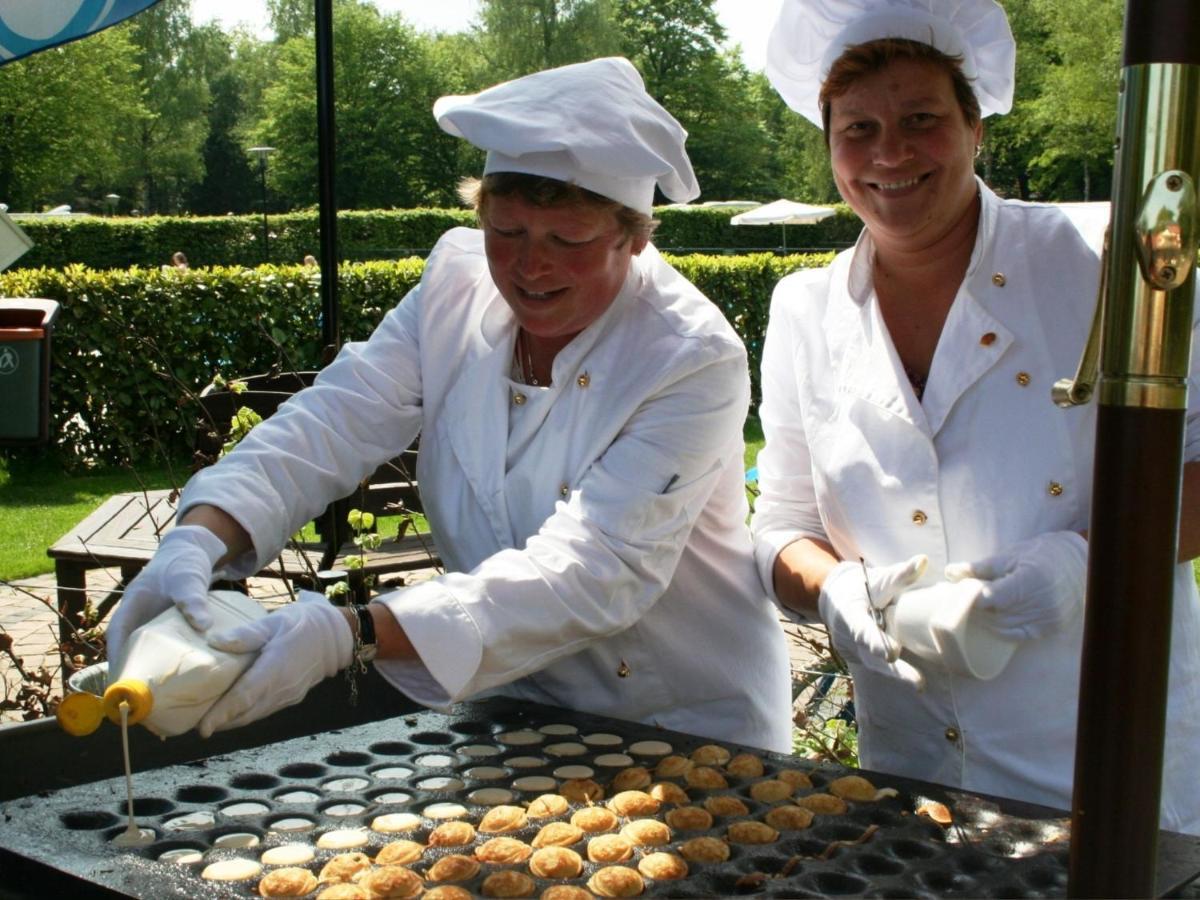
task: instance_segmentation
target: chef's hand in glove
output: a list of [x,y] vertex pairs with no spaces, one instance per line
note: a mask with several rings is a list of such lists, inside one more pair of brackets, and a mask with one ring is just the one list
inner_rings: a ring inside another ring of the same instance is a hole
[[910,684],[920,691],[924,686],[924,678],[916,668],[899,658],[900,648],[877,624],[875,610],[882,611],[920,578],[928,562],[927,556],[917,555],[906,561],[888,566],[865,567],[859,562],[841,562],[831,569],[822,585],[818,603],[820,615],[827,626],[832,644],[843,657]]
[[1058,531],[1046,533],[1017,543],[1005,551],[974,562],[949,564],[944,571],[950,582],[972,577],[985,582],[976,604],[979,609],[988,611],[989,615],[981,619],[999,636],[1012,640],[1036,639],[1073,621],[1081,613],[1086,585],[1087,541],[1075,531]]
[[320,594],[302,591],[297,601],[286,605],[251,623],[210,633],[207,642],[217,650],[235,653],[260,651],[259,656],[199,722],[197,729],[202,737],[209,737],[213,732],[242,726],[301,700],[314,685],[352,664],[354,643],[351,628],[342,612]]
[[201,633],[213,625],[207,597],[217,563],[227,551],[226,544],[210,530],[200,525],[181,525],[174,528],[163,537],[152,559],[128,585],[106,631],[107,654],[110,661],[122,660],[128,636],[137,628],[175,604],[191,626]]

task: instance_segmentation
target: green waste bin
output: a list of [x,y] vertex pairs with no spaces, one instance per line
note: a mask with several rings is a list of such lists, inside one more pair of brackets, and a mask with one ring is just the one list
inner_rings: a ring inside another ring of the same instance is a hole
[[49,400],[50,344],[53,325],[60,309],[56,301],[29,299],[0,299],[0,445],[15,446],[45,443],[49,436]]

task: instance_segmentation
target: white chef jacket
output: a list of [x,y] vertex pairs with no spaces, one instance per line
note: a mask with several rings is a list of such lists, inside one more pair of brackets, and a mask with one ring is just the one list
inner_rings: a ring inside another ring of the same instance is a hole
[[[804,536],[829,541],[841,558],[885,566],[924,552],[931,559],[922,583],[938,581],[947,562],[975,560],[1047,531],[1086,529],[1089,520],[1096,404],[1061,410],[1050,401],[1053,381],[1074,373],[1089,329],[1099,273],[1098,253],[1054,206],[1000,200],[980,182],[982,207],[975,250],[937,346],[922,402],[916,399],[884,323],[872,283],[873,243],[865,230],[856,247],[840,254],[828,269],[801,271],[782,280],[775,291],[762,362],[762,421],[767,442],[758,459],[761,494],[752,524],[760,576],[770,590],[775,559],[784,546]],[[867,768],[1065,808],[1070,807],[1083,616],[1051,634],[1019,645],[1005,672],[990,682],[958,677],[906,653],[928,682],[924,693],[860,665],[852,665],[862,764]],[[1162,815],[1163,827],[1200,832],[1200,605],[1190,563],[1177,566]],[[1200,397],[1192,367],[1184,459],[1200,459]]]
[[489,276],[481,232],[456,228],[442,237],[429,258],[421,282],[385,319],[367,342],[348,344],[315,382],[258,427],[222,463],[196,474],[184,492],[180,508],[210,502],[231,514],[253,538],[254,554],[238,562],[240,572],[255,571],[276,556],[286,537],[421,433],[418,473],[422,499],[447,575],[379,598],[397,618],[419,653],[419,662],[375,661],[385,678],[420,703],[437,707],[491,691],[779,751],[790,751],[789,666],[782,628],[757,576],[746,518],[741,430],[750,398],[745,349],[721,313],[650,247],[633,260],[623,288],[608,310],[557,355],[550,388],[529,387],[510,380],[517,322]]

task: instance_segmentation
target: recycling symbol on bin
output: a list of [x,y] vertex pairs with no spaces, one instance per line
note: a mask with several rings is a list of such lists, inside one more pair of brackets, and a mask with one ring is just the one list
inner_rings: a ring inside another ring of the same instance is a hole
[[19,358],[15,351],[10,347],[0,347],[0,375],[11,375],[17,371],[19,364]]

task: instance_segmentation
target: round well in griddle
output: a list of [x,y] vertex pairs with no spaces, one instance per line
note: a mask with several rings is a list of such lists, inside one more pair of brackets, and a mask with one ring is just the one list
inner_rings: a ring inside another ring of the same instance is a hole
[[218,802],[225,799],[229,796],[229,792],[223,788],[212,785],[188,785],[178,790],[175,795],[177,801],[184,803],[207,803]]
[[373,758],[368,754],[355,751],[337,751],[325,757],[325,762],[332,766],[340,767],[355,768],[363,767],[371,762]]
[[288,778],[307,779],[314,779],[322,776],[326,774],[328,770],[323,766],[312,763],[295,763],[284,766],[279,770],[280,774]]
[[421,731],[409,735],[409,739],[413,742],[419,744],[433,746],[450,744],[454,741],[453,737],[445,732]]

